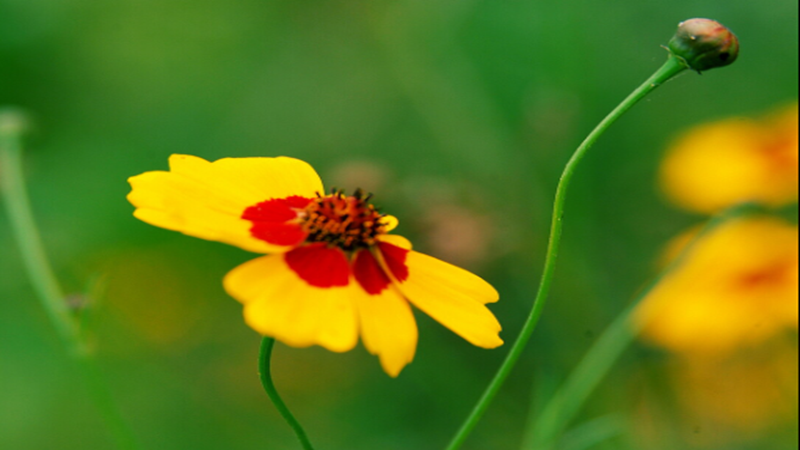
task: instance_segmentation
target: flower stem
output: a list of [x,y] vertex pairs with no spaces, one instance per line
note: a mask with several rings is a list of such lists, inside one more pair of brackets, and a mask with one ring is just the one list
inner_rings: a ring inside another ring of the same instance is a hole
[[290,411],[278,393],[271,377],[271,356],[275,341],[272,337],[263,337],[261,345],[259,359],[259,375],[265,391],[279,412],[294,431],[304,450],[314,450],[304,430],[300,424]]
[[605,376],[618,358],[632,342],[640,330],[634,318],[636,308],[664,278],[670,274],[690,256],[696,246],[703,238],[723,224],[753,210],[754,206],[750,204],[743,204],[729,209],[709,220],[682,250],[636,297],[632,304],[617,317],[586,354],[561,387],[544,407],[534,424],[528,439],[530,445],[523,446],[523,450],[551,450],[556,447],[557,440],[580,409],[584,402]]
[[555,264],[559,250],[562,231],[562,220],[567,191],[570,182],[578,165],[589,149],[612,124],[635,104],[656,88],[686,68],[678,59],[670,55],[665,63],[649,78],[616,107],[610,114],[603,119],[578,147],[565,167],[556,190],[550,233],[544,267],[539,286],[531,311],[519,335],[501,366],[466,420],[446,448],[448,450],[456,450],[461,446],[484,413],[517,362],[537,325],[548,296],[555,269]]
[[53,325],[72,355],[79,355],[86,352],[77,324],[69,310],[63,293],[47,259],[36,224],[31,212],[30,204],[25,188],[23,173],[21,137],[24,119],[21,114],[13,111],[1,111],[0,116],[0,170],[3,174],[0,178],[0,188],[4,194],[6,208],[13,232],[22,255],[26,271],[42,305]]
[[46,255],[37,226],[32,214],[25,186],[23,173],[21,136],[25,127],[25,119],[19,111],[3,110],[0,114],[0,191],[2,192],[13,235],[19,247],[25,268],[42,306],[56,329],[68,352],[77,365],[94,402],[114,437],[119,448],[131,450],[139,448],[136,441],[118,409],[101,375],[100,371],[75,318],[69,309],[61,288],[53,272]]

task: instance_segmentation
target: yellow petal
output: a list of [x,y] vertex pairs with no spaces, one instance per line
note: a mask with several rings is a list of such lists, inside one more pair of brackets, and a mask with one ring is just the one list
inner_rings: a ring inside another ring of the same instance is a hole
[[500,296],[493,287],[477,276],[465,270],[418,252],[409,251],[405,263],[409,271],[407,279],[397,284],[400,291],[411,303],[446,327],[474,345],[485,348],[494,348],[500,346],[503,342],[498,335],[501,330],[500,324],[485,304],[497,301]]
[[405,366],[413,360],[415,353],[418,337],[417,326],[410,305],[396,290],[389,288],[376,295],[369,295],[362,289],[353,289],[353,297],[357,306],[361,328],[362,339],[367,350],[371,353],[379,356],[381,364],[385,372],[395,378]]
[[320,288],[309,285],[287,266],[282,254],[260,257],[240,265],[227,274],[223,281],[226,291],[233,297],[244,304],[244,315],[246,323],[262,335],[273,337],[291,346],[300,347],[318,345],[335,352],[349,351],[356,345],[358,338],[357,314],[352,295],[354,282],[345,287]]
[[310,197],[323,190],[318,174],[306,163],[292,158],[228,158],[210,162],[197,157],[185,155],[172,155],[170,159],[170,171],[153,171],[129,178],[132,189],[127,198],[137,209],[133,215],[150,224],[204,239],[219,241],[240,247],[247,250],[264,253],[285,251],[286,247],[271,245],[250,235],[251,222],[241,219],[241,215],[247,207],[271,198],[283,198],[294,195]]
[[[190,236],[227,243],[253,252],[266,253],[283,251],[287,247],[279,247],[252,237],[249,230],[253,224],[234,215],[216,211],[199,202],[193,203],[186,194],[192,190],[186,186],[170,186],[170,180],[166,180],[154,171],[130,179],[131,184],[135,188],[127,198],[135,205],[149,205],[138,207],[134,212],[134,216],[145,222],[158,227],[181,232]],[[171,203],[172,199],[182,199]],[[162,178],[157,181],[152,178]]]
[[269,157],[225,158],[212,162],[197,157],[186,155],[172,155],[169,161],[171,173],[179,174],[209,186],[231,198],[238,198],[247,206],[272,198],[283,198],[294,195],[313,197],[324,190],[320,178],[310,165],[300,160],[287,157]]
[[[662,280],[639,306],[635,318],[644,338],[676,351],[691,353],[710,353],[723,354],[744,346],[762,342],[777,334],[797,327],[798,283],[798,228],[777,219],[761,217],[748,217],[726,223],[698,241],[683,263]],[[687,238],[682,235],[672,247],[685,244]]]
[[377,240],[391,244],[407,250],[411,250],[412,246],[411,242],[406,238],[402,236],[396,235],[378,235]]
[[798,145],[797,104],[774,120],[762,121],[739,119],[729,119],[696,127],[677,140],[667,153],[661,168],[660,177],[664,192],[679,206],[698,212],[709,213],[746,201],[753,201],[776,207],[782,206],[796,201],[798,197]]

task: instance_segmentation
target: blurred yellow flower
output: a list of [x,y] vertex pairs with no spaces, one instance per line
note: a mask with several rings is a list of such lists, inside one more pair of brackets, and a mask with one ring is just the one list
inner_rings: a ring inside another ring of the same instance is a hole
[[[737,219],[722,225],[696,244],[684,262],[663,280],[642,303],[636,313],[636,318],[645,339],[680,353],[709,354],[724,354],[745,346],[758,344],[788,329],[796,329],[798,325],[798,227],[775,218],[752,217]],[[676,238],[671,253],[688,241],[687,235]]]
[[795,104],[763,120],[757,120],[736,118],[699,126],[691,130],[675,142],[668,151],[661,168],[661,186],[665,193],[675,204],[695,212],[712,213],[743,202],[751,201],[775,207],[782,206],[796,201],[798,197],[798,106]]
[[134,216],[150,224],[200,238],[228,243],[252,252],[269,254],[239,265],[224,278],[225,291],[244,304],[245,321],[258,332],[297,347],[318,345],[340,353],[354,348],[360,335],[368,352],[378,355],[385,372],[394,377],[414,358],[418,331],[411,308],[412,304],[477,347],[496,348],[503,343],[498,334],[502,328],[485,304],[498,301],[498,292],[475,274],[412,250],[410,242],[401,236],[388,234],[398,223],[394,217],[379,213],[360,189],[348,197],[341,190],[326,194],[319,176],[309,164],[293,158],[227,158],[212,162],[188,155],[172,155],[169,160],[170,171],[151,171],[128,179],[133,189],[127,198],[136,208]]
[[796,345],[782,341],[769,346],[762,346],[758,352],[751,352],[720,360],[705,357],[680,359],[673,367],[673,381],[678,399],[683,411],[682,418],[687,430],[695,429],[685,437],[693,444],[692,448],[727,448],[723,445],[736,444],[743,439],[752,439],[772,428],[776,428],[796,420],[798,391],[798,362]]

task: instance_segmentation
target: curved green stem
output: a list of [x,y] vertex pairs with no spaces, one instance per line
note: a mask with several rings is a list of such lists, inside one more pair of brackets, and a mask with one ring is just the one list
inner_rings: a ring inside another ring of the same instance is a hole
[[25,126],[23,115],[17,111],[0,111],[0,191],[2,192],[13,235],[19,247],[25,268],[43,308],[48,315],[70,355],[77,363],[84,381],[97,407],[116,440],[118,447],[124,449],[138,449],[136,441],[118,409],[102,377],[78,324],[65,301],[65,297],[48,261],[36,223],[31,212],[30,203],[25,187],[23,172],[21,135]]
[[279,395],[271,377],[271,356],[275,341],[272,337],[264,337],[260,346],[259,363],[259,374],[261,382],[267,394],[275,406],[286,421],[296,434],[304,450],[314,450],[304,430],[300,424],[290,411]]
[[634,312],[638,306],[662,280],[683,263],[691,254],[699,241],[721,225],[754,209],[754,205],[744,204],[729,209],[708,221],[683,249],[636,297],[632,304],[617,317],[594,344],[568,378],[543,409],[534,424],[528,440],[530,444],[522,447],[527,450],[549,450],[554,449],[558,439],[592,392],[602,380],[619,357],[635,338],[639,330],[634,318]]
[[31,209],[25,186],[23,174],[21,135],[24,124],[22,114],[12,111],[1,111],[0,116],[0,168],[2,172],[0,189],[4,195],[6,209],[13,233],[20,250],[27,273],[41,303],[63,342],[73,354],[78,355],[85,353],[86,349],[83,344],[77,324],[69,310],[62,290],[50,267]]
[[635,104],[653,90],[686,68],[678,59],[670,55],[667,61],[649,78],[616,107],[606,118],[602,120],[580,145],[574,153],[564,169],[556,191],[550,233],[543,271],[538,291],[531,311],[518,337],[498,371],[464,423],[446,448],[448,450],[456,450],[461,446],[484,413],[518,360],[537,325],[548,296],[555,269],[555,264],[559,250],[562,231],[562,219],[567,190],[576,168],[589,149],[606,130],[621,116]]

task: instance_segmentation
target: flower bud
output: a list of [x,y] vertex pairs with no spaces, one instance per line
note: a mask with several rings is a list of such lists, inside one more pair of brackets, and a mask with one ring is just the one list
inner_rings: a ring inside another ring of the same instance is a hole
[[706,70],[731,64],[738,58],[739,43],[737,38],[728,28],[713,20],[700,18],[694,18],[680,23],[677,32],[669,42],[668,47],[670,53],[679,58],[688,67],[699,72]]

